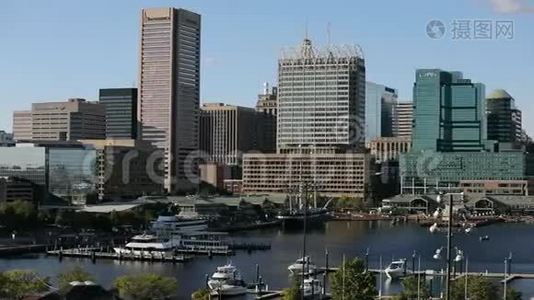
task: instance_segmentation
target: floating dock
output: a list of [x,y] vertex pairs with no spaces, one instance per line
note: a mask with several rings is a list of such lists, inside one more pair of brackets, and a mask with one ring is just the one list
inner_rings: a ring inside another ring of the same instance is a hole
[[167,255],[165,256],[153,254],[149,255],[120,254],[112,252],[99,252],[94,249],[61,249],[59,250],[54,250],[46,251],[47,255],[57,256],[61,259],[63,257],[71,257],[88,258],[94,261],[98,259],[109,259],[123,261],[139,261],[162,262],[179,263],[188,261],[191,257],[183,255]]

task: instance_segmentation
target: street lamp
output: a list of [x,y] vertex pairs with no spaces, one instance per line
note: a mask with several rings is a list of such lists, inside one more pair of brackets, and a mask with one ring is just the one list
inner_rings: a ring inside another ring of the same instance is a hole
[[[449,197],[446,205],[443,200],[444,195],[441,191],[436,198],[436,202],[439,204],[444,204],[444,210],[446,209],[448,214],[447,225],[447,263],[446,286],[446,292],[445,299],[450,300],[451,276],[451,266],[453,262],[452,253],[452,231],[453,209],[453,193],[448,193]],[[456,247],[456,256],[454,262],[463,260],[463,250],[461,253]],[[437,250],[433,257],[433,258],[438,260],[442,258],[441,253],[443,246]],[[437,218],[441,216],[443,218],[442,210],[438,207],[433,217]],[[437,224],[434,224],[430,229],[431,233],[437,230]],[[463,201],[464,194],[463,192],[459,193],[455,193],[460,195],[460,196]]]

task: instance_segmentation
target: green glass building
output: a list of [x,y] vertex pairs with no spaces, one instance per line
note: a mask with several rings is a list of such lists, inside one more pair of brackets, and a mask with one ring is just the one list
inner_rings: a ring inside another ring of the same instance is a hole
[[[416,78],[413,91],[414,103],[414,123],[412,139],[412,148],[410,152],[400,156],[399,165],[401,178],[400,187],[402,194],[430,194],[445,190],[452,190],[471,185],[480,190],[479,186],[508,186],[512,187],[526,183],[528,171],[526,167],[532,164],[525,153],[509,148],[499,147],[498,142],[506,140],[492,133],[492,139],[488,140],[488,128],[496,132],[496,128],[487,125],[485,90],[484,85],[464,78],[460,72],[449,72],[438,69],[418,69],[416,73]],[[510,111],[494,104],[489,111],[504,112],[511,121]],[[502,104],[502,97],[498,97],[498,104]],[[507,126],[507,136],[512,133]]]
[[414,100],[414,125],[412,139],[414,151],[430,150],[441,152],[464,151],[480,151],[487,150],[487,135],[486,130],[484,85],[480,83],[473,83],[468,79],[464,79],[461,72],[449,72],[438,69],[418,69],[416,73],[416,79],[413,90]]

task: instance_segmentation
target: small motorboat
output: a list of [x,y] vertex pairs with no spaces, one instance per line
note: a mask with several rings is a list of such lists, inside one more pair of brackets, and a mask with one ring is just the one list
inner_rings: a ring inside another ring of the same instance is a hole
[[399,259],[401,260],[396,260],[391,262],[390,265],[383,271],[386,273],[387,277],[391,279],[398,278],[402,277],[409,273],[409,270],[407,270],[406,265],[406,259]]
[[487,235],[483,236],[480,236],[479,239],[481,241],[488,241],[489,240],[489,236]]
[[321,295],[323,291],[323,287],[321,281],[321,280],[313,278],[314,277],[311,277],[304,279],[303,285],[301,285],[301,289],[303,292],[305,298],[314,298],[319,295]]
[[300,258],[295,261],[296,262],[287,267],[291,274],[298,275],[314,274],[317,268],[316,265],[312,262],[311,261],[311,257],[307,256],[306,257]]
[[243,295],[247,293],[247,288],[245,283],[242,279],[240,275],[239,270],[231,263],[223,266],[217,267],[216,271],[212,275],[208,281],[208,286],[210,290],[211,295],[216,296],[238,296]]

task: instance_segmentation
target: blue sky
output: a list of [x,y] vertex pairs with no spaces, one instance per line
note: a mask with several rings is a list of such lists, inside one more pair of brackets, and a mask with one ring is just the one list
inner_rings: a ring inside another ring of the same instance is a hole
[[[307,22],[309,37],[317,44],[327,43],[327,24],[330,23],[332,44],[359,44],[365,52],[368,80],[398,88],[401,99],[411,99],[415,69],[425,67],[464,71],[464,77],[486,84],[486,94],[495,88],[504,88],[514,96],[524,115],[524,126],[534,135],[534,121],[528,117],[534,113],[534,44],[534,0],[458,0],[436,1],[421,0],[401,1],[372,0],[367,1],[345,0],[312,1],[298,0],[187,0],[179,1],[157,0],[46,0],[0,0],[0,129],[11,131],[12,110],[25,109],[33,102],[64,100],[69,97],[83,97],[96,101],[99,87],[128,87],[136,84],[138,69],[139,18],[141,8],[167,6],[182,7],[202,14],[202,39],[201,98],[203,102],[223,102],[248,106],[253,106],[264,81],[276,83],[277,60],[281,47],[299,44],[303,38]],[[452,35],[452,21],[462,19],[467,20],[514,21],[514,39],[466,40],[453,40]],[[430,39],[425,32],[427,22],[436,19],[443,21],[447,30],[443,39]]]

